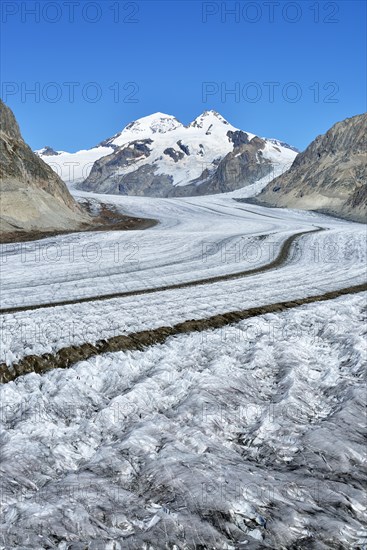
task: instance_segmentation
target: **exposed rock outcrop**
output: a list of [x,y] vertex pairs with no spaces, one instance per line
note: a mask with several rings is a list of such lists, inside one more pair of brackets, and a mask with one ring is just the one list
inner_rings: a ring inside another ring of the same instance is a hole
[[35,231],[74,230],[91,220],[81,210],[70,194],[65,184],[49,166],[31,150],[22,137],[16,120],[11,110],[0,100],[0,118],[1,122],[0,133],[0,230],[5,233],[21,231]]
[[345,120],[336,124],[323,135],[319,136],[309,145],[305,151],[297,156],[289,170],[269,183],[256,198],[258,202],[272,206],[288,207],[319,211],[343,217],[357,221],[367,222],[367,114],[361,114]]

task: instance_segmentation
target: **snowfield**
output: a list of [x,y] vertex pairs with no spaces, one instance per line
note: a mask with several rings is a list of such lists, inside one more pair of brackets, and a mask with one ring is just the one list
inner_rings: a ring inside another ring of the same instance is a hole
[[[364,424],[366,344],[366,292],[254,318],[219,329],[173,337],[141,351],[110,353],[42,374],[32,373],[0,386],[2,457],[0,548],[77,550],[172,549],[362,549],[367,543],[366,521]],[[265,208],[233,200],[259,190],[260,182],[240,193],[181,199],[157,199],[100,195],[78,192],[78,200],[101,201],[131,215],[158,219],[158,225],[144,231],[69,234],[33,242],[1,245],[1,309],[19,307],[25,310],[0,315],[0,360],[10,368],[25,356],[53,353],[65,347],[136,332],[248,308],[308,297],[365,283],[367,259],[365,226],[309,212]],[[288,252],[282,256],[284,245],[294,237]],[[197,286],[178,287],[196,280]],[[118,294],[114,298],[98,299],[107,294]],[[74,303],[44,307],[68,300]],[[213,282],[206,280],[219,275],[223,279]],[[268,267],[279,256],[279,266]],[[138,295],[118,296],[136,290]]]

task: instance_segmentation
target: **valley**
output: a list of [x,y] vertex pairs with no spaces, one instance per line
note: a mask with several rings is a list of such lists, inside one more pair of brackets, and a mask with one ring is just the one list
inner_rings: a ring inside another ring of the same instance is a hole
[[[366,289],[366,226],[310,212],[266,208],[239,202],[231,195],[170,199],[100,195],[74,191],[77,200],[104,204],[126,216],[155,218],[156,226],[143,230],[77,233],[2,247],[1,376],[2,427],[5,438],[3,469],[4,520],[8,546],[64,548],[93,540],[96,548],[107,539],[113,548],[140,548],[153,538],[160,549],[165,543],[197,545],[206,540],[216,548],[273,548],[317,540],[318,547],[359,547],[363,542],[362,444],[360,426],[363,387],[362,366],[367,354],[363,344]],[[17,456],[16,470],[8,457]]]

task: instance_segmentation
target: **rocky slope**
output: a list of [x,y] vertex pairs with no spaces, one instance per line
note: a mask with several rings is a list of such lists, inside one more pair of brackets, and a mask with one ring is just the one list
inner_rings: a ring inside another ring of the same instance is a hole
[[17,122],[11,110],[0,100],[0,117],[1,121],[0,134],[0,167],[1,171],[0,194],[0,229],[2,233],[10,233],[38,231],[52,231],[76,229],[89,220],[87,216],[83,214],[69,192],[65,184],[49,166],[32,151],[22,138]]
[[[232,191],[253,183],[267,176],[270,179],[290,166],[297,153],[293,148],[276,140],[263,139],[234,127],[217,112],[207,111],[198,117],[186,127],[173,116],[157,113],[137,120],[129,124],[119,133],[89,150],[75,153],[56,152],[53,156],[49,147],[36,152],[47,162],[67,181],[75,184],[84,190],[107,193],[164,197],[171,196],[187,196]],[[74,168],[70,172],[71,162]]]
[[257,197],[256,201],[266,205],[296,208],[321,211],[359,221],[367,222],[367,149],[366,145],[367,125],[367,114],[362,114],[347,119],[334,125],[325,135],[318,136],[308,147],[305,151],[297,156],[289,170],[269,183]]

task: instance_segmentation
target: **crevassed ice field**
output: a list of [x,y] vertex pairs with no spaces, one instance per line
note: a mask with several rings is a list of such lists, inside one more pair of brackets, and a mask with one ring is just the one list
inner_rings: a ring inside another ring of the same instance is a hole
[[[365,291],[262,315],[218,328],[177,335],[141,350],[102,354],[64,369],[55,369],[43,374],[30,373],[1,386],[1,548],[44,549],[235,549],[239,548],[306,549],[362,549],[367,544],[365,494],[365,434],[366,295]],[[143,231],[74,234],[1,248],[2,308],[19,310],[1,314],[1,360],[8,368],[28,356],[56,352],[66,347],[175,325],[179,323],[344,289],[366,282],[366,226],[312,213],[280,209],[267,209],[234,200],[233,194],[181,199],[153,199],[79,194],[79,200],[103,201],[129,214],[158,219],[158,225]],[[275,268],[267,268],[279,255],[286,241],[296,234],[289,251]],[[123,294],[99,300],[105,294]],[[179,285],[200,280],[196,286]]]

